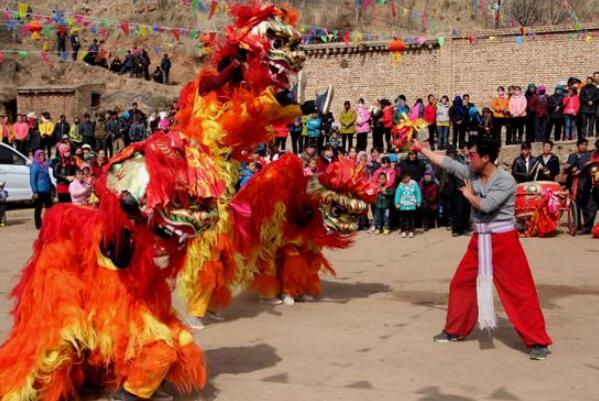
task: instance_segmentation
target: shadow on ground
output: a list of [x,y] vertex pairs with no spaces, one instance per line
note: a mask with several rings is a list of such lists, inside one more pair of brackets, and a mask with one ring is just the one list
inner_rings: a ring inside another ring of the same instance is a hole
[[[389,293],[391,290],[390,286],[380,283],[366,283],[362,282],[346,283],[335,281],[322,280],[321,294],[322,298],[318,298],[314,302],[346,303],[353,299],[366,298],[375,294],[384,293]],[[264,313],[278,316],[282,315],[282,306],[279,305],[275,306],[260,304],[256,292],[248,291],[235,298],[229,307],[224,310],[226,321],[232,321],[243,318],[252,318],[260,314]]]
[[[251,346],[229,347],[223,347],[214,349],[204,350],[204,354],[207,366],[207,375],[206,386],[201,391],[186,395],[175,397],[179,401],[212,401],[216,399],[219,393],[219,389],[214,384],[214,378],[223,374],[230,374],[234,375],[252,372],[272,367],[282,360],[277,354],[275,348],[263,343]],[[175,390],[171,388],[164,388],[171,394],[176,394]]]

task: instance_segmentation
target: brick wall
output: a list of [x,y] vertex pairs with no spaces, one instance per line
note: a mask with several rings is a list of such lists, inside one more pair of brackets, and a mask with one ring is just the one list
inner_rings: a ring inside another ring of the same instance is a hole
[[51,115],[53,120],[56,121],[61,114],[65,114],[68,120],[72,121],[73,117],[78,114],[78,110],[76,110],[76,99],[74,93],[70,94],[55,93],[49,94],[25,94],[19,93],[17,101],[19,114],[26,114],[29,112],[34,111],[39,118],[43,112],[49,112]]
[[481,33],[476,44],[472,45],[467,38],[447,38],[443,47],[439,47],[436,41],[430,41],[421,46],[413,45],[402,55],[402,62],[394,63],[390,54],[386,49],[387,43],[333,44],[309,45],[305,48],[308,54],[305,69],[308,82],[306,93],[309,97],[329,83],[335,86],[335,96],[332,107],[333,112],[339,111],[344,100],[355,102],[362,96],[368,103],[377,98],[386,97],[392,99],[401,94],[405,94],[411,106],[417,97],[425,98],[429,93],[452,96],[459,94],[470,93],[474,103],[480,106],[488,106],[498,86],[520,85],[525,86],[531,81],[549,88],[573,75],[583,80],[594,71],[599,71],[599,26],[587,26],[587,32],[595,35],[590,41],[580,40],[575,30],[559,27],[536,30],[536,40],[526,39],[521,47],[517,47],[516,38],[520,31],[508,30]]

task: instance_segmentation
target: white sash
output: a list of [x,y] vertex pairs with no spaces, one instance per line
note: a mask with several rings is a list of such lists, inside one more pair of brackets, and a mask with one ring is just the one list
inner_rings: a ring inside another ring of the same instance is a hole
[[474,230],[478,235],[478,250],[479,268],[477,280],[478,323],[481,330],[487,329],[490,330],[495,328],[497,323],[493,300],[493,265],[492,234],[509,232],[515,229],[512,221],[498,221],[500,222],[482,223],[474,223]]

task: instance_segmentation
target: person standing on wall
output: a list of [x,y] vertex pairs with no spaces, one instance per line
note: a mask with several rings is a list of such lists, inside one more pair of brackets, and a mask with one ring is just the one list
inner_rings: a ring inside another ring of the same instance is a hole
[[356,144],[356,149],[358,152],[365,151],[367,147],[367,143],[368,135],[371,129],[370,124],[370,111],[366,105],[363,98],[359,98],[358,105],[356,113],[356,135],[357,139]]
[[593,78],[588,76],[586,84],[581,90],[579,95],[580,103],[580,110],[582,122],[582,128],[579,134],[581,138],[585,138],[594,136],[595,121],[599,103],[599,89],[593,82]]
[[429,135],[428,140],[432,151],[435,149],[435,142],[437,126],[436,125],[437,110],[436,99],[434,95],[430,94],[427,96],[428,102],[424,109],[423,118],[428,124],[428,131]]
[[526,90],[525,94],[525,98],[527,103],[525,119],[525,141],[531,143],[535,141],[536,134],[535,130],[535,126],[536,114],[533,108],[533,99],[537,93],[537,86],[533,83],[529,83]]
[[356,112],[351,109],[351,104],[349,101],[345,101],[343,110],[340,112],[339,117],[340,128],[339,131],[343,139],[343,149],[349,151],[349,149],[353,147],[353,137],[356,131],[356,127],[355,125],[357,117]]
[[551,134],[553,130],[554,133],[553,137],[555,141],[560,141],[564,124],[564,106],[563,102],[564,96],[563,87],[559,84],[555,89],[554,94],[550,95],[548,100],[549,110],[549,121],[547,129],[547,139],[551,139]]
[[[506,127],[506,135],[509,128],[509,99],[506,95],[504,86],[499,86],[497,89],[497,96],[493,97],[492,101],[493,121],[493,129],[492,136],[501,139],[501,135],[502,127]],[[509,144],[506,139],[506,144]]]

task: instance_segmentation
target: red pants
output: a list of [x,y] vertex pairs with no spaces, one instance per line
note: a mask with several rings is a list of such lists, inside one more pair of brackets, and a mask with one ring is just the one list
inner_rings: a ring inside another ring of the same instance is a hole
[[[506,313],[508,317],[527,346],[540,345],[549,346],[552,342],[546,332],[544,318],[539,303],[533,279],[524,251],[519,241],[517,231],[499,234],[492,234],[493,262],[494,283]],[[478,319],[476,284],[478,272],[478,235],[474,234],[468,246],[466,253],[459,265],[450,285],[448,309],[445,331],[449,334],[465,337],[474,329]]]

